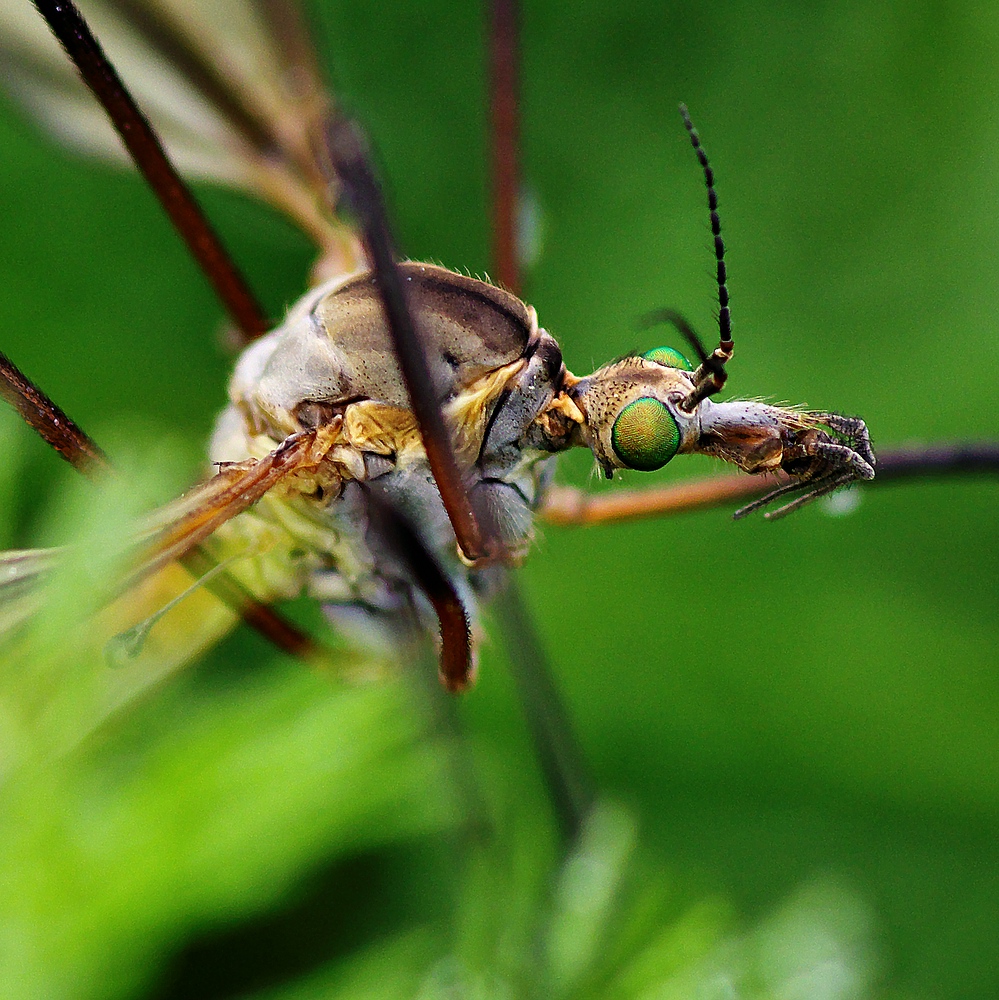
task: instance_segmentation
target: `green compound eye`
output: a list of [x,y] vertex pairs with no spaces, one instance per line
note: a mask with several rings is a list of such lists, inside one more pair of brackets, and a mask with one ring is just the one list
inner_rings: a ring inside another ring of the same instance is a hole
[[651,471],[662,467],[677,453],[681,439],[680,430],[674,418],[663,403],[652,397],[642,397],[626,405],[615,421],[611,433],[611,442],[616,455],[627,467],[642,471]]
[[694,368],[687,358],[674,348],[662,346],[649,351],[642,355],[643,358],[666,366],[692,372]]

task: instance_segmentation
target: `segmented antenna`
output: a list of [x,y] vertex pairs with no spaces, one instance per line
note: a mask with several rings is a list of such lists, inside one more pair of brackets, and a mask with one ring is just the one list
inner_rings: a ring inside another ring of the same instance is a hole
[[702,400],[721,391],[727,378],[725,364],[732,358],[733,348],[726,267],[724,259],[725,248],[722,236],[713,172],[685,105],[681,104],[679,108],[693,147],[703,171],[708,194],[708,200],[716,261],[716,279],[718,287],[719,315],[719,346],[702,362],[694,376],[694,387],[680,404],[681,408],[691,413]]
[[731,320],[727,282],[727,272],[724,259],[725,248],[718,211],[718,200],[715,188],[713,171],[691,119],[686,105],[681,103],[679,109],[693,147],[703,171],[708,194],[711,227],[714,243],[714,250],[717,264],[716,279],[718,287],[719,313],[718,319],[721,345],[731,352]]

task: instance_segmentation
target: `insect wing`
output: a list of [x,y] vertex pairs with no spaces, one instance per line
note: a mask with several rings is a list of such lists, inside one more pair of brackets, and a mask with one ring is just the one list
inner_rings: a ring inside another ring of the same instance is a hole
[[267,456],[221,469],[216,475],[187,494],[153,519],[156,529],[152,532],[147,552],[128,580],[128,584],[135,583],[171,562],[184,556],[228,521],[245,511],[287,476],[317,466],[324,456],[330,442],[340,428],[336,422],[318,431],[307,431],[289,438]]
[[[217,640],[238,620],[235,612],[205,592],[191,592],[192,577],[176,563],[229,520],[243,512],[285,477],[313,467],[322,459],[322,444],[329,436],[310,432],[294,437],[263,458],[224,469],[148,519],[139,534],[138,554],[115,599],[108,595],[108,604],[93,627],[92,640],[98,650],[121,632],[154,617],[181,597],[198,605],[196,612],[182,616],[182,624],[154,642],[148,662],[157,666],[155,672],[139,671],[145,675],[142,688]],[[0,553],[0,637],[12,636],[43,604],[43,585],[65,555],[66,549],[35,549]],[[211,563],[197,567],[205,580],[214,572]]]
[[0,636],[11,633],[37,610],[40,586],[59,558],[59,549],[29,549],[0,552]]
[[[358,235],[334,212],[336,195],[317,160],[323,125],[332,105],[320,78],[296,3],[250,4],[235,0],[206,5],[177,0],[167,3],[140,0],[123,6],[90,2],[80,8],[86,18],[93,12],[98,36],[144,115],[149,118],[175,167],[188,178],[200,178],[244,190],[280,210],[322,251],[314,273],[326,278],[358,269],[366,259]],[[129,156],[104,112],[93,99],[36,12],[25,3],[0,24],[0,53],[9,72],[1,82],[55,138],[74,148],[106,160],[128,164]]]

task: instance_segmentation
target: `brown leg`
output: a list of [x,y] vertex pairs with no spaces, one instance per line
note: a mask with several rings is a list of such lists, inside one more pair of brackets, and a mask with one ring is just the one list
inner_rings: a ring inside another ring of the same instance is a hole
[[85,82],[105,109],[124,144],[231,316],[248,341],[268,331],[268,323],[261,307],[188,188],[176,172],[157,136],[123,84],[77,9],[68,0],[35,0],[36,6],[78,69]]
[[34,430],[67,461],[83,474],[92,477],[110,469],[107,458],[95,441],[4,355],[0,352],[0,397],[15,409],[30,427]]
[[[792,482],[787,476],[754,477],[738,474],[689,480],[671,485],[617,491],[594,495],[575,487],[554,486],[538,512],[539,517],[550,524],[575,526],[610,523],[662,516],[715,507],[753,498]],[[994,475],[999,473],[999,441],[986,440],[949,442],[879,449],[877,478],[865,484],[865,488],[916,478],[937,478],[954,475]]]
[[325,151],[331,176],[342,184],[346,200],[357,214],[366,250],[372,265],[396,354],[431,469],[461,551],[468,559],[489,561],[503,557],[502,547],[485,530],[471,501],[435,391],[426,354],[409,307],[406,289],[398,267],[397,257],[382,194],[374,173],[366,138],[357,123],[341,115],[330,115],[325,126]]
[[[92,478],[111,473],[110,463],[95,441],[4,355],[0,352],[0,397],[10,404],[40,436],[81,473]],[[285,652],[305,660],[318,662],[323,660],[322,652],[310,638],[272,609],[256,600],[230,574],[224,573],[208,582],[208,588],[242,616],[246,622]],[[203,576],[214,564],[214,560],[199,547],[186,553],[181,560],[194,577]]]
[[493,265],[498,283],[520,296],[520,262],[518,258],[518,204],[520,183],[519,160],[519,79],[520,67],[519,38],[519,6],[516,0],[491,0],[489,7],[489,27],[490,167],[492,190]]
[[538,513],[543,520],[551,524],[579,526],[635,520],[721,506],[755,497],[787,482],[786,477],[751,477],[740,473],[704,479],[697,479],[671,485],[622,490],[598,494],[590,494],[576,487],[556,486],[550,491]]

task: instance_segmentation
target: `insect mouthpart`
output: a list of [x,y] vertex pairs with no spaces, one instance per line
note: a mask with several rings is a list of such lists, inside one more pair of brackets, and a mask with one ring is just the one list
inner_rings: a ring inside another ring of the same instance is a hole
[[750,401],[715,402],[704,400],[699,404],[701,435],[694,451],[725,459],[751,474],[769,473],[782,474],[789,479],[761,498],[735,512],[734,517],[739,519],[791,493],[803,491],[795,500],[765,515],[768,519],[777,519],[850,482],[874,479],[876,460],[866,425],[861,418],[825,412],[811,412]]

